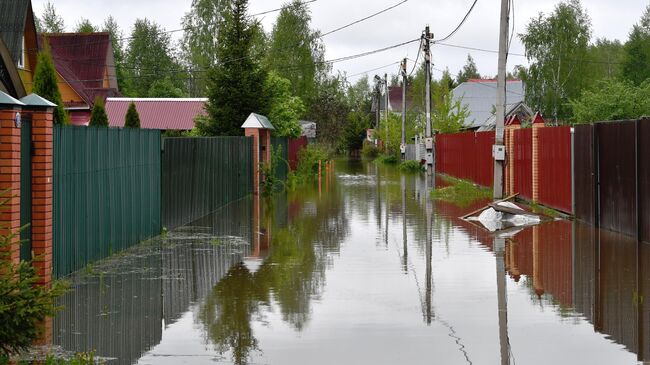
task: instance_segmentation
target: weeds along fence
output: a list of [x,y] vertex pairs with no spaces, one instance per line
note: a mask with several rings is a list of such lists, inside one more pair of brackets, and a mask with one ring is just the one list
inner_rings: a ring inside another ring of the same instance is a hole
[[82,268],[91,263],[160,233],[161,229],[160,154],[160,131],[154,130],[97,128],[93,127],[69,127],[55,126],[53,133],[53,277],[60,277]]
[[253,139],[249,137],[210,137],[208,138],[165,138],[163,142],[162,163],[162,223],[168,230],[187,224],[211,213],[228,203],[253,193]]
[[280,161],[276,167],[276,172],[275,174],[277,178],[283,181],[286,181],[288,174],[290,166],[289,165],[289,142],[287,137],[271,137],[271,142],[273,154],[278,153],[281,155],[279,157]]

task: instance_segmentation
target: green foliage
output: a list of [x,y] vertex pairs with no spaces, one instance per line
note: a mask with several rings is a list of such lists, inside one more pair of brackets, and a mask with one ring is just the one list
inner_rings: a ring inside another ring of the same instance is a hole
[[60,33],[65,32],[65,24],[63,18],[58,13],[57,15],[56,9],[52,3],[48,0],[48,1],[45,5],[44,13],[36,24],[39,24],[38,31],[40,33]]
[[[291,85],[291,93],[306,101],[312,101],[317,86],[316,81],[323,67],[321,62],[324,58],[324,46],[317,33],[310,28],[311,16],[309,8],[305,2],[298,0],[294,0],[284,5],[278,16],[272,31],[267,56],[265,62],[269,70],[274,71],[284,78],[289,80]],[[300,67],[290,67],[297,65]]]
[[481,79],[481,76],[478,71],[477,67],[473,58],[468,54],[466,63],[463,67],[459,72],[456,79],[456,84],[460,84],[469,80],[470,79]]
[[[389,113],[388,118],[388,122],[382,117],[380,128],[375,130],[375,134],[379,140],[383,141],[383,152],[387,154],[392,154],[399,155],[400,151],[401,138],[402,118],[400,115]],[[416,125],[415,121],[412,117],[413,115],[407,116],[406,131],[406,139],[407,143],[416,135]]]
[[596,40],[595,44],[589,45],[587,56],[589,62],[585,65],[588,69],[588,76],[587,81],[590,88],[597,82],[604,79],[612,79],[617,78],[622,74],[621,65],[625,55],[623,45],[617,40],[612,41],[603,38]]
[[119,26],[113,17],[109,15],[105,20],[102,26],[102,31],[110,34],[111,41],[116,70],[116,74],[118,85],[118,89],[123,90],[126,76],[124,66],[124,61],[125,53],[122,38],[123,34]]
[[283,189],[284,183],[277,176],[276,171],[280,163],[289,163],[282,159],[282,146],[279,146],[276,150],[271,146],[271,157],[270,162],[264,162],[260,163],[260,173],[261,177],[260,182],[260,190],[263,197],[270,197],[274,193]]
[[147,94],[148,97],[155,98],[181,98],[185,96],[182,89],[176,86],[169,76],[164,78],[154,81],[151,85]]
[[97,96],[92,110],[89,124],[90,126],[105,127],[109,126],[107,113],[106,112],[103,98],[101,96]]
[[370,115],[360,111],[353,111],[348,114],[347,120],[347,124],[345,128],[345,146],[348,151],[357,151],[362,148],[365,140],[366,140],[367,130],[370,126]]
[[400,162],[399,169],[400,171],[408,173],[414,173],[421,172],[425,171],[425,167],[418,161],[408,160],[410,161],[405,161],[401,163]]
[[650,79],[639,86],[636,86],[629,81],[605,80],[596,84],[594,88],[586,91],[578,98],[569,102],[573,112],[572,123],[588,123],[600,121],[607,121],[627,119],[635,119],[645,115],[650,115]]
[[324,173],[324,168],[325,164],[329,159],[327,152],[321,147],[312,145],[308,145],[305,149],[301,150],[298,155],[298,164],[295,172],[289,172],[288,185],[290,188],[294,188],[308,182],[314,181],[318,176],[318,167],[319,161],[321,161],[322,171],[320,172]]
[[350,109],[346,95],[344,86],[345,80],[337,76],[327,76],[320,80],[317,86],[313,101],[310,106],[308,118],[317,123],[318,129],[318,138],[319,142],[337,150],[342,148],[343,137],[345,133],[346,120]]
[[492,196],[492,191],[489,189],[481,187],[465,180],[462,180],[449,177],[445,177],[444,180],[451,185],[442,188],[434,189],[431,193],[432,198],[451,203],[461,207],[466,207],[477,201],[490,199]]
[[352,112],[363,113],[368,114],[371,112],[372,100],[372,90],[370,86],[368,76],[366,75],[359,79],[356,83],[348,87],[347,92],[347,96],[348,104]]
[[159,80],[163,80],[171,75],[171,79],[176,87],[182,88],[185,77],[185,72],[173,55],[170,33],[166,32],[161,26],[145,18],[136,20],[130,38],[126,52],[124,63],[130,66],[125,71],[125,80],[122,92],[126,95],[137,97],[146,97],[153,84]]
[[252,112],[267,114],[268,110],[268,98],[262,93],[267,76],[266,71],[262,69],[254,56],[254,45],[257,29],[257,25],[252,22],[247,14],[248,0],[233,0],[223,14],[223,21],[219,24],[217,52],[217,58],[219,62],[208,71],[208,94],[209,102],[206,109],[210,118],[208,123],[200,123],[196,125],[204,135],[241,135],[243,131],[240,126]]
[[141,128],[139,115],[136,106],[132,101],[129,105],[127,112],[125,116],[125,125],[123,125],[127,128]]
[[85,18],[81,18],[75,27],[74,32],[79,33],[93,33],[98,31],[99,29],[92,24],[89,20]]
[[33,92],[57,105],[54,109],[53,116],[53,120],[54,124],[69,124],[69,117],[63,106],[61,94],[58,86],[57,75],[52,58],[46,37],[43,49],[38,56],[37,66],[34,75]]
[[526,49],[526,55],[531,65],[525,75],[524,81],[526,85],[526,101],[528,105],[555,120],[563,119],[569,116],[568,100],[578,97],[589,79],[587,63],[581,62],[586,58],[591,32],[591,21],[579,0],[568,0],[557,5],[552,13],[547,16],[541,13],[529,22],[525,33],[519,35]]
[[379,151],[376,145],[370,142],[366,141],[364,141],[363,146],[361,152],[362,157],[364,158],[373,160],[378,157],[379,153]]
[[299,123],[300,116],[304,114],[306,110],[304,104],[300,98],[291,94],[291,82],[274,72],[270,72],[265,83],[265,93],[269,96],[270,108],[268,116],[275,129],[274,135],[292,138],[298,138],[302,134],[302,129]]
[[622,69],[623,77],[637,85],[639,85],[650,77],[650,5],[648,5],[639,23],[633,27],[628,40],[623,48],[625,52]]
[[466,104],[463,104],[461,99],[453,100],[451,92],[447,92],[447,94],[443,97],[441,102],[437,105],[432,116],[432,123],[433,129],[443,134],[456,133],[462,130],[465,126],[465,121],[469,114],[468,108]]
[[[28,348],[39,336],[39,325],[46,317],[54,315],[58,309],[55,304],[58,297],[65,293],[67,286],[64,282],[56,281],[49,287],[37,285],[38,277],[30,262],[22,261],[18,264],[14,264],[9,257],[9,246],[18,239],[20,232],[13,232],[7,235],[0,235],[0,261],[2,265],[0,272],[0,328],[0,357],[15,354]],[[2,205],[6,204],[8,200],[4,199]]]
[[383,164],[393,165],[398,163],[399,162],[399,158],[394,154],[382,154],[378,156],[378,158],[374,161],[376,161]]

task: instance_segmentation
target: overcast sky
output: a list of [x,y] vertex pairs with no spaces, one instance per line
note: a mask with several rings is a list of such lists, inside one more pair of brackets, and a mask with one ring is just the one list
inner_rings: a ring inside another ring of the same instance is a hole
[[[395,9],[324,38],[328,60],[385,47],[419,37],[427,23],[436,37],[443,37],[457,25],[469,8],[473,0],[410,0]],[[135,20],[146,17],[157,22],[168,30],[180,28],[180,19],[190,8],[192,0],[85,0],[51,0],[64,19],[69,32],[82,16],[100,24],[106,16],[113,15],[127,36]],[[625,41],[632,25],[638,21],[649,1],[643,0],[583,0],[582,4],[586,8],[592,20],[593,38],[603,37]],[[309,5],[313,19],[312,26],[325,32],[364,17],[402,1],[400,0],[319,0]],[[464,46],[498,50],[499,0],[478,0],[476,7],[464,26],[448,43]],[[433,49],[433,62],[437,69],[449,68],[454,76],[465,62],[468,52],[472,54],[482,75],[496,75],[497,54],[465,50],[437,45]],[[419,44],[413,44],[366,57],[334,64],[334,69],[346,72],[351,75],[400,61],[403,57],[416,58]],[[549,13],[559,1],[553,0],[515,0],[515,33],[523,32],[530,19],[540,12]],[[250,0],[249,13],[253,14],[281,7],[285,0]],[[267,32],[271,32],[277,13],[259,16]],[[511,56],[508,63],[509,70],[518,64],[525,64],[525,57]],[[36,14],[41,14],[47,0],[32,0]],[[523,47],[516,36],[510,52],[523,53]],[[396,73],[398,65],[394,65],[371,73]]]

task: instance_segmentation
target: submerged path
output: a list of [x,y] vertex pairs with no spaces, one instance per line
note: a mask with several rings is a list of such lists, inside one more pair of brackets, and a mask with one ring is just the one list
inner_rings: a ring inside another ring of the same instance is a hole
[[[70,351],[94,350],[115,364],[580,364],[636,364],[637,356],[648,357],[648,301],[635,301],[648,285],[647,268],[637,264],[636,245],[612,234],[595,245],[593,230],[567,222],[555,222],[520,232],[512,238],[497,243],[488,233],[455,218],[473,209],[429,200],[428,183],[419,176],[401,176],[395,169],[369,163],[341,161],[334,177],[319,189],[311,186],[276,198],[272,204],[257,203],[251,198],[240,200],[188,226],[137,247],[72,277],[74,290],[61,301],[67,307],[55,320],[55,343]],[[644,250],[640,260],[650,264],[650,250]]]

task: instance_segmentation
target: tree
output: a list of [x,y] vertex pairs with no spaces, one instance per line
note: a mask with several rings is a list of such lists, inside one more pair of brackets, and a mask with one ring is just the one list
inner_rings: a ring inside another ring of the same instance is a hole
[[456,84],[460,84],[467,81],[471,79],[479,79],[481,78],[474,60],[473,59],[470,54],[468,54],[466,63],[463,67],[459,72],[456,79]]
[[570,102],[573,113],[573,117],[571,121],[575,124],[628,119],[635,119],[645,115],[650,115],[650,80],[647,80],[639,86],[635,86],[632,82],[616,80],[601,80],[590,90],[585,91],[579,98]]
[[333,148],[339,149],[343,146],[346,121],[350,109],[346,98],[345,91],[343,86],[344,80],[337,76],[325,76],[317,85],[316,92],[308,112],[308,119],[317,123],[318,141]]
[[302,129],[299,123],[299,119],[305,112],[305,106],[301,99],[291,94],[291,85],[290,81],[278,75],[274,72],[270,72],[267,78],[265,86],[266,93],[269,97],[270,107],[268,116],[275,129],[274,135],[292,138],[296,138],[301,135]]
[[45,5],[44,13],[38,22],[41,28],[38,32],[47,33],[61,33],[65,32],[65,24],[63,18],[57,14],[56,9],[52,3],[48,0],[48,1]]
[[367,130],[370,126],[370,114],[359,111],[352,111],[348,114],[347,123],[345,127],[345,146],[348,151],[360,150],[366,137]]
[[461,99],[453,100],[451,92],[448,91],[442,98],[442,101],[437,106],[432,116],[432,121],[433,129],[443,134],[456,133],[462,130],[465,126],[465,121],[469,114],[467,105],[463,104]]
[[107,113],[106,112],[103,97],[97,96],[92,110],[90,119],[89,126],[103,127],[107,127],[109,126]]
[[624,56],[622,68],[623,77],[636,85],[640,85],[644,81],[650,78],[650,5],[648,5],[639,23],[634,26],[630,34],[629,38],[624,47]]
[[129,105],[125,118],[125,128],[141,128],[139,115],[136,106],[132,101]]
[[570,99],[578,97],[587,82],[588,77],[586,63],[582,62],[586,56],[591,33],[591,21],[579,0],[568,0],[557,5],[552,13],[548,17],[541,13],[536,18],[531,20],[526,28],[526,32],[519,35],[526,49],[526,56],[531,64],[524,80],[526,87],[526,101],[528,105],[557,120],[567,118],[570,111],[567,104]]
[[308,7],[302,0],[294,0],[290,3],[285,5],[280,12],[272,31],[266,63],[269,69],[274,71],[291,82],[292,94],[298,96],[309,103],[315,94],[316,82],[323,70],[324,50],[323,44],[319,37],[319,33],[310,29],[311,15]]
[[93,33],[98,31],[98,28],[93,25],[89,20],[85,18],[81,18],[79,22],[77,24],[74,30],[74,32],[79,33]]
[[171,36],[159,25],[145,18],[136,20],[128,45],[125,56],[125,62],[130,67],[124,70],[126,77],[123,93],[130,96],[139,97],[146,97],[154,81],[170,78],[176,87],[182,88],[185,72],[176,60],[173,54],[171,44]]
[[155,98],[181,98],[185,96],[182,90],[174,85],[173,81],[169,77],[165,77],[167,78],[157,80],[152,83],[150,88],[147,94],[148,97]]
[[347,90],[347,98],[349,107],[352,111],[359,112],[367,114],[371,112],[372,96],[372,91],[369,83],[369,79],[367,75],[366,75],[361,78],[353,85],[349,86]]
[[624,48],[620,41],[616,40],[613,41],[603,38],[597,39],[594,44],[589,46],[587,54],[587,73],[591,76],[587,79],[591,82],[589,86],[593,83],[603,79],[611,79],[618,78],[622,73],[621,66],[624,56]]
[[209,135],[240,135],[244,132],[240,127],[252,111],[264,114],[268,111],[268,99],[263,92],[267,74],[260,66],[257,60],[251,56],[253,51],[255,32],[255,27],[247,14],[248,0],[232,0],[224,14],[224,18],[219,27],[218,38],[217,57],[219,61],[208,71],[208,104],[206,109],[210,118],[205,122],[197,123],[197,127],[202,134]]
[[33,92],[57,105],[54,109],[53,116],[53,120],[54,124],[68,124],[69,120],[68,116],[63,106],[62,99],[57,80],[56,73],[49,46],[47,42],[47,38],[45,39],[43,50],[39,53],[38,57],[37,66],[34,75],[33,88]]
[[125,78],[126,77],[124,67],[124,48],[122,38],[123,34],[113,16],[109,16],[104,22],[102,28],[102,32],[108,32],[110,36],[116,70],[116,75],[119,89],[121,90],[124,88]]

